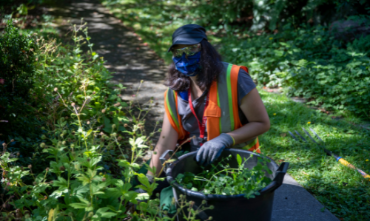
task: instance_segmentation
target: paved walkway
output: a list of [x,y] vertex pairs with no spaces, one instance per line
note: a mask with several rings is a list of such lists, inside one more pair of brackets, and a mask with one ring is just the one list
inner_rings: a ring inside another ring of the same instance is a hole
[[[145,80],[138,95],[137,99],[142,102],[148,101],[150,97],[154,97],[155,101],[159,103],[157,107],[153,109],[152,114],[147,120],[151,126],[155,124],[156,120],[162,119],[164,111],[163,104],[163,93],[166,88],[163,84],[166,72],[166,67],[155,54],[152,50],[142,44],[137,35],[122,25],[122,22],[116,18],[96,0],[74,0],[72,1],[63,1],[58,5],[49,9],[49,13],[55,16],[58,28],[64,33],[68,31],[69,27],[67,20],[71,20],[73,24],[80,24],[80,18],[84,18],[88,25],[89,34],[94,45],[94,50],[107,61],[106,66],[113,74],[112,83],[121,83],[130,88],[126,91],[124,99],[131,99],[137,88],[141,80]],[[272,217],[273,221],[289,220],[306,221],[333,221],[338,219],[327,210],[321,211],[323,207],[315,198],[302,187],[291,177],[287,175],[284,180],[284,184],[276,191]]]
[[[150,113],[146,119],[146,129],[148,133],[153,131],[156,121],[163,119],[164,112],[163,103],[163,94],[166,88],[163,84],[167,68],[158,56],[150,48],[146,46],[139,40],[141,38],[124,26],[120,20],[111,15],[109,11],[100,4],[98,0],[76,0],[70,1],[58,1],[55,6],[49,8],[49,13],[55,17],[56,24],[63,34],[68,33],[71,29],[71,25],[67,22],[69,21],[73,24],[81,25],[81,18],[84,18],[83,23],[87,22],[88,26],[88,33],[91,38],[91,41],[94,45],[92,49],[106,60],[105,66],[113,75],[112,83],[116,84],[120,83],[127,87],[122,97],[125,100],[132,100],[137,101],[145,106],[152,96],[154,99],[154,104],[158,103],[157,107],[152,107]],[[143,81],[137,96],[135,95],[142,79]],[[70,34],[66,36],[70,39]]]

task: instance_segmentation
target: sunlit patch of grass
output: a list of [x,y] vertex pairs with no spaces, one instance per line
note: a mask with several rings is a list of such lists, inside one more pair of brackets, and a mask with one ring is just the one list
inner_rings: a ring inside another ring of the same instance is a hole
[[[342,165],[337,162],[333,157],[327,156],[321,147],[309,140],[310,138],[303,132],[302,127],[306,129],[310,127],[314,129],[325,142],[325,147],[342,157],[357,167],[369,173],[370,173],[370,161],[366,161],[370,155],[370,145],[369,132],[353,125],[345,120],[334,120],[319,111],[307,107],[303,104],[294,102],[283,95],[273,94],[263,91],[261,88],[259,91],[264,102],[270,118],[271,124],[271,129],[260,137],[260,141],[262,145],[262,152],[271,157],[278,163],[285,161],[290,163],[289,173],[303,186],[331,211],[339,217],[345,220],[363,220],[370,215],[368,211],[370,208],[369,204],[370,198],[367,193],[370,191],[370,185],[369,180],[365,180],[358,172]],[[296,141],[289,135],[288,131],[294,132],[296,129],[308,142],[300,142]]]

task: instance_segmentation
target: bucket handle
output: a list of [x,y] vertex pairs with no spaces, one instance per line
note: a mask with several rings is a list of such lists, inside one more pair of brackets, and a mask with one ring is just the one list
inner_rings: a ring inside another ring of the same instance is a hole
[[267,186],[263,189],[260,191],[267,192],[272,192],[282,185],[284,178],[285,175],[288,169],[289,165],[289,163],[287,162],[283,162],[278,168],[276,172],[276,174],[272,182]]
[[289,165],[289,163],[287,162],[282,162],[284,163],[280,164],[279,168],[277,170],[275,177],[273,181],[275,181],[278,186],[279,186],[283,183],[284,177],[288,169]]
[[[159,159],[162,165],[166,162],[167,159],[166,158],[167,155],[172,156],[172,157],[174,160],[178,160],[178,157],[175,155],[173,150],[166,150],[161,156]],[[167,163],[165,166],[167,167]]]

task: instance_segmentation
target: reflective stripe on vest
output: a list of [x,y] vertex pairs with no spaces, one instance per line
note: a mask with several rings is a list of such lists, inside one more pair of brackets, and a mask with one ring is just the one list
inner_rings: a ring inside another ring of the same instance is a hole
[[238,66],[226,63],[224,63],[225,74],[219,76],[218,82],[217,93],[217,103],[219,107],[222,107],[221,116],[219,124],[220,132],[223,133],[229,132],[241,127],[242,125],[240,121],[239,116],[237,89],[237,82],[239,70]]
[[[223,62],[224,68],[217,81],[212,82],[209,92],[209,103],[207,108],[204,113],[207,118],[207,140],[213,139],[223,133],[227,133],[243,126],[240,121],[237,88],[237,81],[240,68],[242,68],[248,72],[248,68],[234,65]],[[168,89],[165,94],[165,107],[167,116],[170,120],[172,127],[176,130],[179,135],[179,140],[186,138],[187,132],[183,129],[180,116],[178,115],[177,106],[177,93],[170,89]],[[258,138],[254,139],[242,144],[235,145],[234,148],[239,148],[251,150],[257,150],[260,154]]]
[[181,119],[179,113],[178,115],[177,107],[178,95],[173,90],[167,89],[164,95],[164,101],[166,114],[172,126],[176,131],[178,135],[178,140],[180,141],[184,140],[187,136],[188,133],[183,129]]

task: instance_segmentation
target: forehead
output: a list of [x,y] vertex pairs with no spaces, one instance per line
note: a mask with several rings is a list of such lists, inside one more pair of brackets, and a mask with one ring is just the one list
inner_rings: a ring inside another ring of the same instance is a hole
[[179,49],[190,46],[199,45],[197,44],[190,44],[192,45],[184,44],[178,44],[176,45],[175,45],[171,48],[174,49]]

